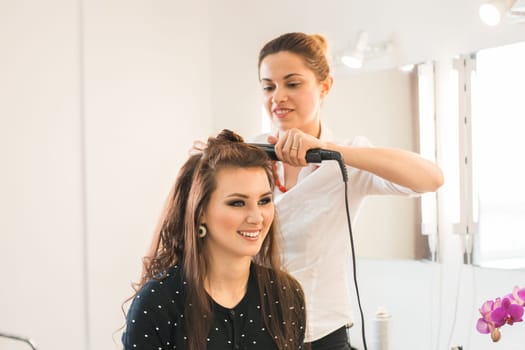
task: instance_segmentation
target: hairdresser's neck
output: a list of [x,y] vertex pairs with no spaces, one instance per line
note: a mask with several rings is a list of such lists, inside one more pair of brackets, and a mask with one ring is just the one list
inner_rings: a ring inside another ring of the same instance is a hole
[[238,260],[234,262],[228,262],[224,260],[220,260],[210,261],[208,265],[209,269],[205,278],[205,289],[215,302],[227,308],[232,308],[237,305],[244,296],[246,292],[249,277],[251,260],[248,256],[247,258]]
[[319,118],[316,119],[316,120],[308,124],[304,125],[300,128],[300,130],[307,134],[308,134],[317,138],[320,138],[321,132],[321,123]]

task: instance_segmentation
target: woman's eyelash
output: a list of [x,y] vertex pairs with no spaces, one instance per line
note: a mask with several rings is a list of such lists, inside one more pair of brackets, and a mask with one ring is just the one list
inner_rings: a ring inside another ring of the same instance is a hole
[[[245,202],[242,200],[235,200],[227,203],[229,206],[240,207],[245,205]],[[268,204],[272,202],[272,198],[270,197],[263,197],[265,198],[261,198],[258,202],[259,205],[264,205]]]
[[[301,85],[301,82],[289,82],[285,85],[291,88],[295,88]],[[267,85],[269,86],[264,86],[261,88],[265,91],[271,91],[275,89],[275,86],[273,86]]]
[[232,206],[236,206],[237,207],[242,206],[244,205],[244,201],[240,200],[236,200],[228,202],[228,205]]
[[262,198],[259,202],[260,204],[264,205],[272,202],[272,198],[270,197],[264,197],[266,198]]

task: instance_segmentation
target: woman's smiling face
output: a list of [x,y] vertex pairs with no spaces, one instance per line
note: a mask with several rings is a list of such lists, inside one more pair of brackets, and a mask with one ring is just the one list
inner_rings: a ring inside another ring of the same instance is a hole
[[262,168],[222,168],[216,175],[217,187],[211,195],[209,203],[201,220],[207,227],[208,232],[204,240],[206,252],[216,258],[227,259],[236,258],[253,257],[258,253],[273,221],[275,212],[271,187],[266,171]]
[[313,71],[307,68],[300,56],[287,51],[283,51],[266,56],[262,62],[259,73],[261,86],[263,91],[265,109],[279,129],[284,130],[296,128],[310,134],[317,131],[319,126],[319,115],[322,99],[326,94],[326,86],[318,81]]
[[314,72],[307,67],[299,55],[286,51],[283,51],[266,56],[260,64],[260,83],[263,90],[264,105],[267,112],[271,117],[276,126],[281,130],[287,130],[291,128],[296,128],[313,135],[318,132],[321,102],[330,88],[326,83],[318,81]]

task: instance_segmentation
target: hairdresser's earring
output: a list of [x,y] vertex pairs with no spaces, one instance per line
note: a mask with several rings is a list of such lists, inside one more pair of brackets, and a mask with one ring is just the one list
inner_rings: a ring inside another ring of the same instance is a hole
[[206,224],[201,224],[200,226],[199,224],[198,234],[199,238],[203,238],[205,237],[207,233],[207,229],[205,225]]

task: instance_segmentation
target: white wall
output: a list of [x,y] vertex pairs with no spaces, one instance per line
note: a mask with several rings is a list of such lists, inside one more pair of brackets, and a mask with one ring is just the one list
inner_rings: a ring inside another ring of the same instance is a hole
[[193,140],[207,137],[211,132],[210,65],[207,1],[183,3],[168,1],[56,1],[48,2],[0,3],[0,132],[2,164],[0,207],[2,211],[0,226],[0,264],[3,280],[0,290],[0,330],[33,337],[40,349],[114,349],[120,343],[118,334],[112,339],[113,334],[125,321],[119,306],[133,291],[129,285],[139,277],[140,257],[144,254],[163,202]]
[[79,116],[78,6],[76,2],[65,0],[53,0],[45,2],[37,1],[0,3],[0,248],[0,330],[34,337],[43,349],[70,349],[69,344],[80,344],[79,349],[86,340],[85,288],[84,277],[81,141],[81,122]]
[[89,300],[90,349],[107,349],[112,346],[110,334],[124,323],[119,307],[123,300],[131,295],[130,282],[137,280],[140,270],[140,257],[144,255],[163,202],[187,153],[193,140],[205,138],[211,133],[210,80],[210,64],[208,22],[207,1],[178,2],[168,1],[110,1],[85,1],[84,16],[85,40],[85,103],[86,193],[87,233]]

